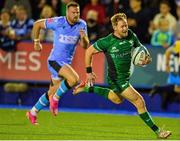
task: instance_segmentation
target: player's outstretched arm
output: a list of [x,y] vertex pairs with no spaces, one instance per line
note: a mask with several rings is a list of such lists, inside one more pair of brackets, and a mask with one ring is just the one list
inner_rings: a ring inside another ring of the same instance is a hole
[[96,76],[94,72],[92,70],[92,60],[93,54],[100,52],[94,48],[92,44],[86,51],[85,56],[85,60],[86,72],[87,74],[86,79],[88,86],[93,86],[94,81],[95,83]]
[[39,36],[40,32],[40,29],[45,29],[45,19],[41,19],[41,20],[36,21],[33,26],[33,31],[34,45],[34,49],[38,51],[41,51],[42,49],[42,45],[40,44],[40,40]]

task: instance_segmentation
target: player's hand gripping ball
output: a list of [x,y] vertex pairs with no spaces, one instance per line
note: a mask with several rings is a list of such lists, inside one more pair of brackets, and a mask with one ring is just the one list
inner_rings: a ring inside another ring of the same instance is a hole
[[137,66],[142,66],[143,67],[148,64],[152,61],[152,57],[151,59],[150,54],[148,51],[144,46],[139,46],[141,47],[137,47],[133,50],[132,55],[132,63]]

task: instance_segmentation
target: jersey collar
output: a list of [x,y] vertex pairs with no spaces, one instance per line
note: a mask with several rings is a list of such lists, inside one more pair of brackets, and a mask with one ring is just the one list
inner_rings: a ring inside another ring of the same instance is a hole
[[67,24],[71,27],[76,26],[74,25],[80,24],[80,21],[78,21],[72,25],[72,24],[69,23],[66,16],[64,17]]

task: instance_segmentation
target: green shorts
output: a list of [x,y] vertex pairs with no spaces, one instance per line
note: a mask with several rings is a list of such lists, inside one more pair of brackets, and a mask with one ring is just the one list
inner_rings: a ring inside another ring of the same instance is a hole
[[115,93],[120,94],[127,88],[130,86],[129,80],[128,82],[127,80],[121,81],[123,80],[120,81],[116,80],[116,81],[109,78],[108,77],[108,82],[110,89],[114,91]]

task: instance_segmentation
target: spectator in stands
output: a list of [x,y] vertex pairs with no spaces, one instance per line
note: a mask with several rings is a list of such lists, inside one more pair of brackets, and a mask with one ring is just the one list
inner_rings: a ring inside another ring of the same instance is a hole
[[5,0],[1,0],[0,5],[0,12],[2,10],[4,6]]
[[142,7],[142,0],[130,0],[129,3],[130,1],[129,5],[130,3],[130,8],[127,12],[128,22],[129,27],[136,33],[142,43],[149,43],[150,41],[150,35],[148,33],[148,27],[150,22],[151,16],[150,16],[151,14],[148,9]]
[[[55,16],[55,13],[53,9],[50,5],[45,5],[42,10],[40,17],[40,18],[45,19],[50,18]],[[48,30],[42,29],[40,32],[40,40],[43,41],[47,41],[52,42],[53,40],[53,31],[52,30]]]
[[7,9],[3,9],[1,10],[0,19],[0,48],[4,50],[5,51],[10,51],[15,50],[15,41],[13,40],[15,35],[15,33],[13,29],[11,28],[10,23],[10,14],[8,10]]
[[66,7],[67,3],[68,3],[72,0],[61,0],[60,12],[60,16],[65,16],[66,14]]
[[151,10],[152,18],[153,20],[153,18],[159,11],[159,7],[160,1],[156,0],[144,0],[144,6]]
[[167,49],[166,52],[166,69],[169,74],[167,84],[168,85],[162,86],[155,85],[152,89],[150,93],[151,97],[152,97],[156,94],[160,94],[161,98],[162,98],[162,102],[161,107],[166,110],[168,106],[169,103],[176,102],[180,102],[180,66],[180,40],[177,40],[174,46]]
[[114,14],[120,12],[118,11],[125,12],[126,13],[129,8],[129,1],[125,0],[114,0],[113,2],[114,10]]
[[120,11],[126,13],[127,9],[129,9],[129,5],[128,7],[129,1],[125,0],[124,1],[120,0],[100,0],[100,2],[103,6],[104,4],[106,17],[105,21],[105,25],[104,23],[103,28],[101,24],[101,32],[100,30],[101,37],[105,36],[112,32],[113,30],[112,28],[110,19],[112,16]]
[[158,26],[159,28],[154,31],[151,39],[151,45],[155,47],[162,47],[166,49],[167,48],[171,46],[174,42],[174,36],[172,32],[169,28],[169,24],[170,24],[168,20],[163,16],[161,17],[160,17]]
[[118,5],[114,6],[114,1],[110,0],[100,0],[100,2],[105,8],[106,20],[110,20],[110,18],[114,13],[118,13],[119,11],[119,7],[118,9],[119,2],[116,2],[116,4]]
[[32,10],[33,8],[32,15],[34,16],[32,16],[34,20],[35,20],[39,19],[41,11],[42,11],[43,7],[47,4],[47,0],[31,0],[30,3],[31,1]]
[[84,6],[90,1],[88,0],[75,0],[78,4],[79,2],[80,7],[82,8],[86,7]]
[[21,5],[25,7],[26,8],[28,17],[32,18],[31,17],[32,15],[32,11],[31,6],[29,0],[6,0],[5,3],[4,8],[9,9],[11,12],[10,13],[15,15],[16,13],[16,8]]
[[89,10],[87,14],[86,20],[87,22],[87,29],[90,42],[93,43],[98,39],[100,35],[99,36],[100,32],[100,27],[99,27],[97,22],[98,18],[98,13],[94,10]]
[[97,0],[90,0],[90,3],[87,3],[87,6],[86,4],[82,12],[82,18],[85,20],[87,16],[88,11],[91,10],[95,10],[98,14],[98,24],[101,25],[105,24],[106,20],[106,18],[105,7]]
[[160,2],[160,6],[159,10],[160,8],[160,13],[156,14],[153,20],[153,24],[151,24],[149,28],[149,32],[152,34],[154,31],[155,30],[159,28],[159,21],[161,18],[159,17],[163,17],[162,16],[169,21],[169,29],[173,31],[175,30],[176,23],[176,19],[170,12],[171,8],[169,2],[166,0],[164,0]]
[[53,10],[56,14],[58,16],[60,16],[61,15],[60,10],[59,10],[61,6],[61,2],[58,0],[50,0],[50,4]]
[[22,40],[30,40],[31,38],[31,32],[33,25],[34,21],[32,19],[28,18],[27,12],[25,7],[21,6],[18,6],[18,7],[16,11],[16,20],[15,18],[12,22],[12,26],[11,24],[12,27],[15,31],[15,38],[17,41]]

